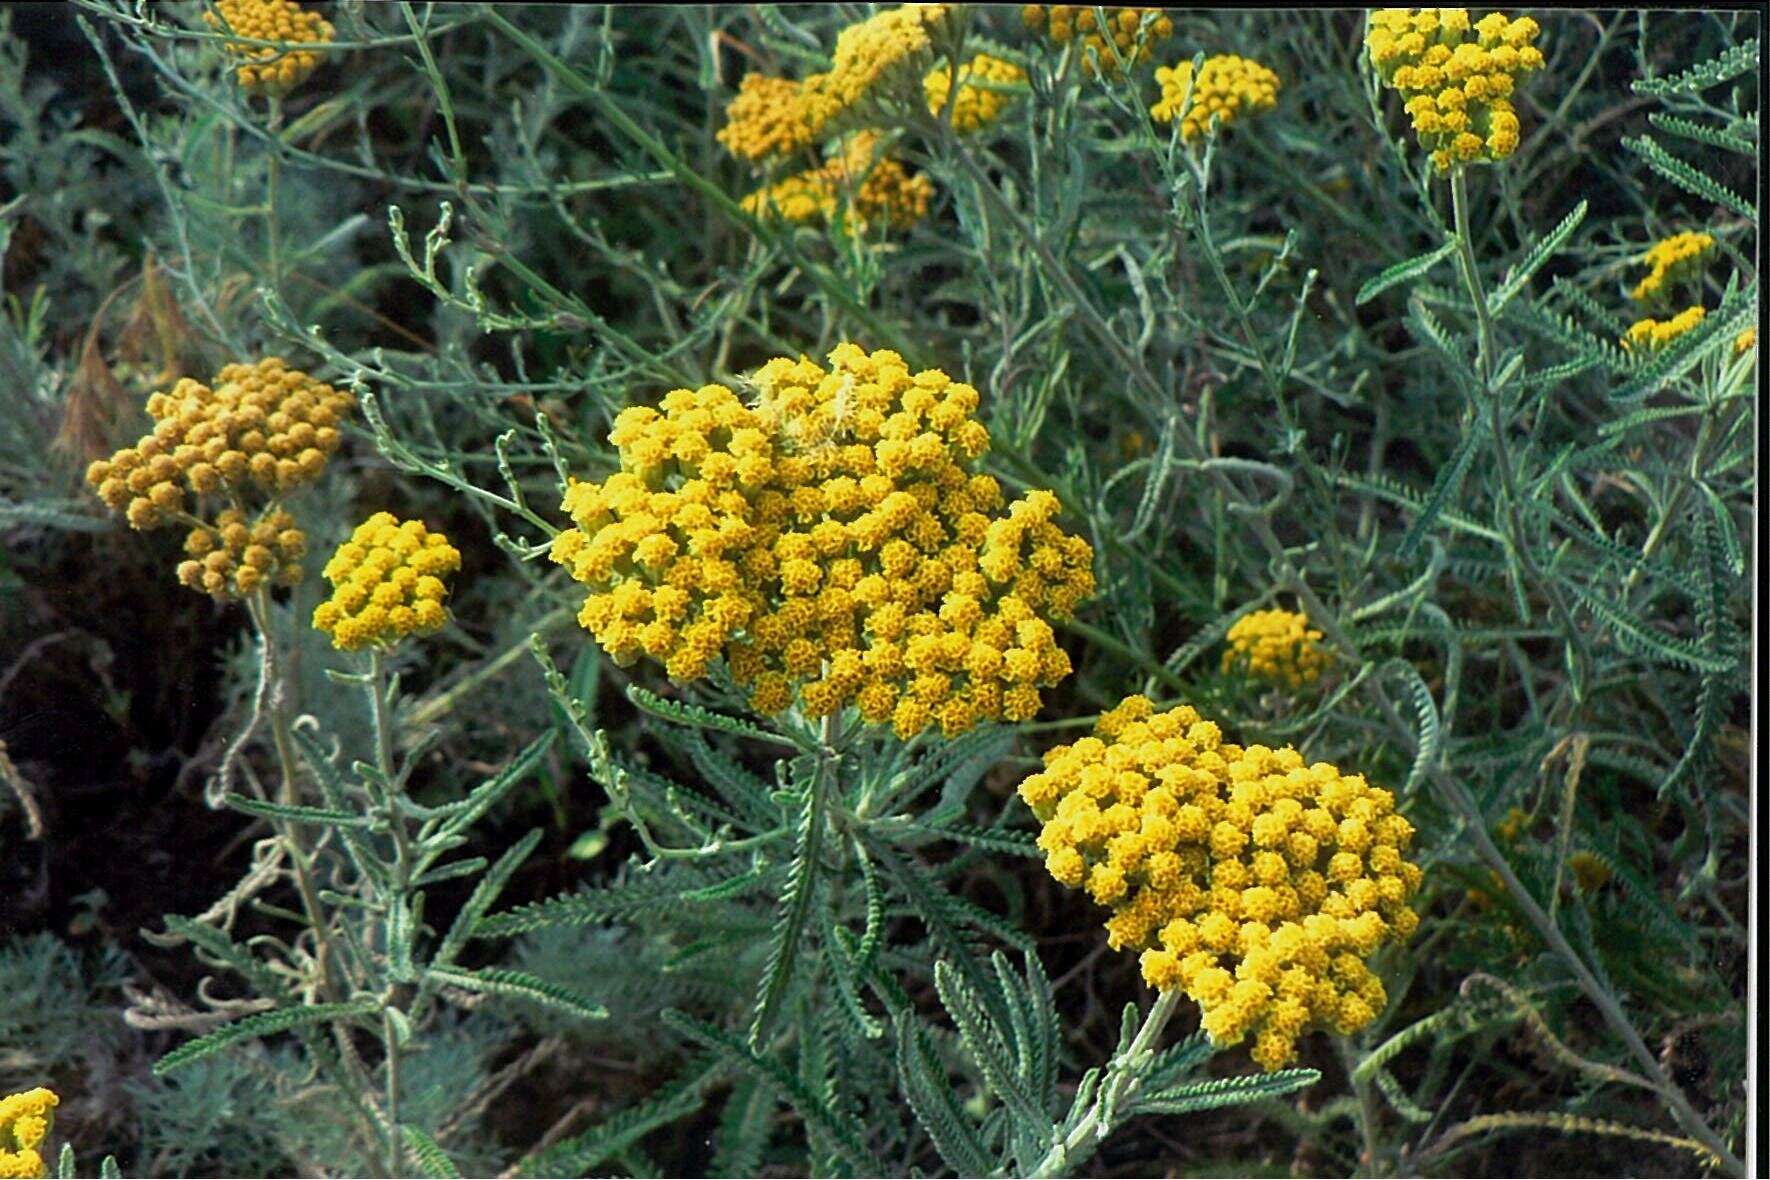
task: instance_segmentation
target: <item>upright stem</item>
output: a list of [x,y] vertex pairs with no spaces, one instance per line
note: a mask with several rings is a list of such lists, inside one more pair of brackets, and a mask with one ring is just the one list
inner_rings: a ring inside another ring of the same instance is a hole
[[[397,796],[400,788],[395,776],[391,724],[387,713],[382,652],[372,648],[369,655],[369,672],[365,679],[376,751],[376,767],[385,783],[385,793],[378,801],[385,810],[389,833],[394,847],[394,859],[383,921],[383,953],[392,958],[391,931],[393,909],[406,905],[411,872],[411,850]],[[399,1118],[400,1044],[394,1016],[394,985],[390,985],[384,1001],[382,1031],[384,1059],[388,1176],[399,1177],[403,1162],[403,1146]]]
[[1119,1108],[1134,1095],[1140,1083],[1135,1071],[1149,1052],[1172,1016],[1182,997],[1179,991],[1163,991],[1152,1006],[1130,1045],[1110,1062],[1095,1099],[1082,1119],[1065,1135],[1055,1143],[1029,1176],[1035,1180],[1057,1176],[1085,1161],[1112,1129],[1108,1112]]

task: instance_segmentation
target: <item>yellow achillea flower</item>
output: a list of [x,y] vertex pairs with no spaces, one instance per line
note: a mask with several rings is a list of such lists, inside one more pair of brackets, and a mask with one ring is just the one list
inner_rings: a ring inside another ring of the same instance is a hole
[[389,512],[377,512],[357,527],[349,540],[340,545],[322,571],[335,588],[330,599],[317,605],[311,622],[316,629],[330,636],[335,649],[389,648],[408,635],[435,633],[446,621],[444,578],[459,568],[460,555],[443,534],[430,532],[420,520],[400,521]]
[[1043,770],[1024,779],[1018,792],[1044,826],[1038,841],[1052,877],[1114,911],[1106,926],[1112,948],[1139,950],[1144,980],[1161,991],[1179,990],[1201,1004],[1202,1027],[1217,1045],[1233,1045],[1253,1035],[1252,1059],[1269,1072],[1294,1060],[1297,1037],[1316,1027],[1350,1035],[1368,1025],[1387,1002],[1386,991],[1364,961],[1384,943],[1406,941],[1419,919],[1407,903],[1421,882],[1421,869],[1403,858],[1414,828],[1394,810],[1394,796],[1324,762],[1306,766],[1298,751],[1223,743],[1218,727],[1184,705],[1158,714],[1146,698],[1132,695],[1099,719],[1094,736],[1046,752]]
[[951,16],[952,4],[910,4],[883,11],[838,33],[830,71],[806,77],[800,93],[806,119],[815,130],[849,126],[868,111],[893,98],[913,100],[936,43]]
[[1048,620],[1067,616],[1094,588],[1091,548],[1056,525],[1059,504],[1049,491],[1033,491],[1005,509],[998,482],[975,469],[990,437],[975,415],[979,393],[936,369],[912,373],[897,353],[844,343],[830,353],[828,369],[806,358],[774,358],[751,376],[753,408],[721,384],[672,391],[657,408],[630,407],[619,414],[609,438],[620,454],[621,470],[599,483],[573,481],[562,506],[577,525],[555,538],[551,556],[591,590],[577,618],[620,665],[650,656],[677,682],[703,677],[721,657],[759,714],[774,715],[794,705],[815,718],[854,703],[869,724],[890,724],[905,739],[936,723],[950,737],[986,720],[1025,721],[1040,709],[1039,688],[1057,683],[1071,669]]
[[[1271,109],[1275,104],[1280,81],[1273,71],[1255,61],[1232,54],[1208,57],[1193,82],[1191,61],[1183,61],[1175,66],[1158,68],[1155,76],[1162,89],[1162,98],[1149,110],[1158,122],[1169,123],[1179,116],[1183,140],[1190,141],[1206,132],[1214,115],[1224,127],[1237,118]],[[1191,82],[1190,100],[1186,95]],[[1181,102],[1188,102],[1182,112]]]
[[49,1089],[40,1087],[0,1098],[0,1180],[37,1180],[48,1175],[47,1164],[41,1152],[53,1123],[54,1109],[59,1103],[59,1097]]
[[1054,44],[1065,45],[1073,40],[1078,43],[1085,71],[1090,76],[1118,77],[1125,66],[1136,66],[1149,58],[1155,44],[1170,37],[1173,31],[1172,21],[1158,8],[1105,7],[1106,24],[1101,25],[1095,5],[1053,5],[1049,9],[1037,4],[1024,6],[1022,12],[1023,22],[1029,30],[1042,31]]
[[1279,609],[1254,611],[1237,620],[1225,636],[1228,646],[1222,657],[1222,671],[1227,672],[1238,669],[1249,678],[1265,681],[1294,691],[1315,682],[1329,662],[1328,652],[1319,644],[1323,633],[1309,627],[1306,615]]
[[354,398],[271,357],[251,365],[231,363],[214,376],[212,387],[188,378],[148,398],[146,408],[156,425],[136,443],[88,466],[86,480],[111,509],[123,512],[133,529],[148,530],[179,522],[190,527],[178,575],[182,583],[220,598],[250,594],[270,579],[288,586],[300,581],[305,538],[279,500],[317,478],[342,439],[337,423],[354,407]]
[[1741,356],[1755,348],[1758,331],[1754,328],[1747,328],[1738,334],[1733,343],[1733,353],[1736,357]]
[[1633,350],[1657,351],[1666,347],[1676,339],[1700,325],[1705,317],[1706,309],[1699,305],[1693,305],[1664,321],[1646,318],[1637,321],[1629,327],[1622,340],[1624,347]]
[[[1017,96],[1014,92],[1001,88],[1022,87],[1026,79],[1026,72],[1013,62],[979,53],[967,64],[961,65],[958,71],[959,90],[952,101],[951,124],[956,132],[965,133],[977,130],[995,121]],[[939,65],[926,75],[923,84],[925,100],[929,111],[937,116],[946,105],[952,82],[952,71],[947,65]]]
[[1540,27],[1529,17],[1510,19],[1500,13],[1490,13],[1472,26],[1466,9],[1383,9],[1371,13],[1365,45],[1385,87],[1401,92],[1415,132],[1441,172],[1456,164],[1500,161],[1512,155],[1519,143],[1519,121],[1510,100],[1517,79],[1543,66],[1543,54],[1533,43]]
[[1701,232],[1682,232],[1657,242],[1639,257],[1639,261],[1651,267],[1649,273],[1629,293],[1633,300],[1643,302],[1657,298],[1671,285],[1687,275],[1701,259],[1713,250],[1715,243],[1711,235]]
[[815,141],[817,129],[812,125],[804,102],[801,82],[751,73],[742,78],[738,95],[726,107],[727,124],[717,133],[717,139],[735,157],[752,162],[773,157],[787,156],[809,147]]
[[[213,11],[206,8],[202,16],[211,27],[258,40],[313,44],[333,41],[334,27],[316,13],[305,10],[293,0],[215,0]],[[229,40],[224,47],[235,58],[248,59],[235,70],[239,86],[251,93],[284,94],[308,77],[320,64],[320,56],[311,50],[284,50]]]
[[740,207],[757,217],[797,224],[834,223],[840,211],[846,211],[845,225],[851,232],[863,233],[878,225],[905,230],[925,215],[934,190],[926,176],[910,174],[901,163],[881,151],[879,134],[866,130],[853,134],[834,156],[822,166],[794,174],[744,197]]

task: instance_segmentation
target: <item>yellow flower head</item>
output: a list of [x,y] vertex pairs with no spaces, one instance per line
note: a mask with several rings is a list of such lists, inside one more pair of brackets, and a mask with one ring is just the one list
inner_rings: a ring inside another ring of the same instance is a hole
[[58,1096],[50,1090],[41,1087],[0,1098],[0,1180],[35,1180],[49,1175],[42,1151],[53,1122],[54,1110],[59,1102]]
[[936,723],[950,737],[986,720],[1024,721],[1040,708],[1039,688],[1056,684],[1071,667],[1050,626],[1094,590],[1091,548],[1055,523],[1060,507],[1051,492],[1035,491],[1006,507],[997,481],[976,469],[990,436],[975,416],[979,393],[936,369],[913,373],[896,353],[843,343],[829,354],[827,368],[806,358],[775,358],[751,375],[752,405],[721,384],[673,391],[656,407],[630,407],[617,416],[611,435],[622,469],[598,483],[573,482],[562,506],[576,524],[555,538],[551,556],[590,590],[578,620],[619,664],[650,656],[678,682],[702,677],[721,658],[758,713],[775,714],[794,706],[816,717],[855,703],[868,723],[891,725],[906,738]]
[[910,101],[919,96],[919,84],[935,50],[937,40],[951,17],[951,4],[908,4],[880,12],[839,32],[832,58],[832,70],[806,77],[800,93],[805,117],[815,131],[849,128],[892,100]]
[[[995,121],[1017,97],[1017,91],[1024,88],[1026,73],[1020,66],[1006,60],[980,53],[958,70],[959,90],[952,103],[951,123],[956,132],[965,133],[977,130]],[[947,103],[952,81],[952,71],[946,64],[937,66],[926,75],[923,82],[925,101],[930,112],[938,115]]]
[[1567,862],[1568,868],[1573,875],[1578,888],[1583,893],[1592,893],[1603,887],[1611,879],[1612,869],[1604,859],[1588,851],[1578,851],[1570,855]]
[[1102,25],[1097,8],[1091,5],[1026,5],[1022,11],[1023,22],[1029,30],[1041,32],[1052,42],[1059,45],[1077,42],[1085,72],[1090,76],[1118,77],[1126,66],[1134,67],[1149,59],[1156,44],[1169,38],[1174,30],[1171,20],[1158,8],[1110,7],[1104,9],[1106,20]]
[[[330,42],[334,37],[334,27],[316,13],[304,10],[295,0],[215,0],[213,11],[206,8],[202,16],[211,27],[256,40],[306,44]],[[249,93],[284,94],[298,85],[318,67],[321,57],[310,49],[288,50],[230,40],[224,44],[229,55],[246,61],[236,69],[237,82]]]
[[1306,766],[1296,750],[1226,744],[1217,726],[1184,705],[1158,714],[1146,697],[1132,696],[1101,717],[1093,736],[1048,751],[1043,770],[1024,779],[1018,792],[1042,824],[1039,844],[1052,877],[1113,911],[1106,924],[1110,946],[1140,951],[1144,980],[1161,991],[1179,990],[1200,1004],[1203,1027],[1217,1045],[1232,1045],[1252,1036],[1254,1061],[1269,1072],[1293,1061],[1297,1037],[1314,1028],[1350,1034],[1366,1026],[1387,1003],[1384,988],[1365,962],[1383,943],[1406,941],[1419,919],[1407,903],[1420,886],[1421,870],[1403,857],[1414,830],[1394,809],[1394,795],[1324,762]]
[[170,391],[154,393],[145,405],[155,427],[134,444],[90,465],[85,477],[101,499],[139,531],[178,523],[190,529],[178,575],[182,583],[220,598],[243,596],[272,581],[290,586],[300,580],[305,538],[280,503],[282,498],[317,479],[342,440],[338,424],[354,406],[354,398],[271,357],[251,365],[230,363],[215,376],[211,387],[186,377]]
[[1306,615],[1279,609],[1254,611],[1237,620],[1226,635],[1228,647],[1222,658],[1222,671],[1238,670],[1251,679],[1260,680],[1294,691],[1315,682],[1329,662],[1328,652],[1320,645],[1322,633],[1309,627]]
[[1692,330],[1702,323],[1707,312],[1701,305],[1693,305],[1664,321],[1644,317],[1631,325],[1622,339],[1623,346],[1632,351],[1657,351],[1666,347],[1679,337]]
[[[1214,115],[1224,127],[1239,118],[1273,108],[1280,83],[1275,73],[1261,64],[1231,53],[1207,58],[1194,81],[1191,61],[1156,69],[1156,78],[1162,89],[1162,98],[1150,109],[1153,117],[1164,124],[1180,118],[1182,139],[1190,141],[1206,132]],[[1189,82],[1192,93],[1187,97]]]
[[1682,232],[1657,242],[1639,257],[1639,261],[1649,267],[1649,272],[1629,293],[1633,300],[1643,302],[1658,298],[1672,285],[1691,274],[1703,258],[1713,251],[1715,242],[1711,235],[1701,232]]
[[1494,12],[1472,25],[1465,9],[1382,9],[1370,14],[1365,46],[1385,88],[1401,92],[1416,135],[1441,172],[1459,164],[1498,162],[1512,155],[1519,143],[1519,122],[1510,98],[1518,81],[1544,64],[1542,52],[1533,44],[1540,28],[1531,17],[1512,19]]
[[407,636],[435,633],[446,620],[444,579],[460,567],[460,554],[441,533],[429,532],[421,521],[400,521],[389,512],[377,512],[356,528],[350,539],[338,547],[322,572],[334,588],[331,598],[315,607],[312,626],[330,636],[336,649],[389,648]]
[[1757,335],[1756,328],[1747,328],[1740,332],[1736,337],[1733,343],[1732,350],[1735,357],[1741,356],[1755,348]]
[[752,73],[743,76],[738,95],[726,106],[727,123],[717,134],[718,141],[737,158],[752,161],[789,155],[809,147],[815,140],[817,128],[813,126],[804,101],[801,82]]
[[933,185],[924,175],[912,175],[883,149],[877,132],[862,131],[852,134],[823,166],[795,174],[743,197],[741,208],[759,218],[797,224],[835,224],[840,216],[848,232],[861,235],[880,225],[904,230],[925,216],[933,195]]

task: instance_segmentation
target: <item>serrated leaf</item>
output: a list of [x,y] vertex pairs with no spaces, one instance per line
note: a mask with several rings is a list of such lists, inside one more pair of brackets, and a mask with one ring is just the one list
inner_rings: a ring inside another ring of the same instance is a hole
[[959,1176],[989,1176],[997,1171],[929,1045],[925,1034],[915,1025],[913,1017],[905,1015],[897,1018],[897,1064],[905,1095],[914,1114],[949,1167]]
[[449,1157],[430,1135],[419,1128],[402,1123],[400,1127],[401,1136],[407,1151],[417,1164],[422,1175],[433,1180],[459,1180],[461,1173]]
[[428,978],[436,983],[477,993],[530,1002],[582,1019],[599,1020],[608,1018],[607,1009],[575,991],[523,971],[489,967],[470,970],[449,967],[433,966],[426,973]]
[[1363,305],[1393,286],[1424,274],[1440,262],[1454,254],[1458,250],[1460,243],[1453,233],[1443,244],[1431,251],[1388,267],[1364,283],[1356,294],[1355,305]]
[[1625,147],[1642,157],[1649,167],[1677,185],[1694,194],[1726,208],[1743,218],[1755,222],[1756,212],[1752,205],[1696,167],[1668,152],[1656,142],[1642,135],[1634,138],[1625,137],[1621,140]]
[[621,1110],[598,1123],[535,1154],[526,1157],[517,1165],[516,1175],[541,1180],[560,1180],[592,1174],[611,1158],[629,1149],[651,1132],[692,1115],[705,1104],[705,1090],[717,1077],[717,1065],[704,1064],[686,1071],[682,1078],[664,1087],[644,1102]]
[[253,815],[296,822],[324,824],[328,826],[366,828],[371,825],[368,817],[340,810],[307,806],[282,804],[266,800],[259,800],[233,793],[224,796],[224,802],[233,809]]
[[821,764],[810,787],[796,836],[795,853],[780,901],[769,956],[757,995],[750,1031],[751,1043],[759,1045],[786,994],[799,961],[799,945],[807,927],[816,890],[825,817],[825,797],[830,787]]
[[160,1076],[192,1063],[239,1042],[312,1024],[354,1020],[380,1010],[381,1002],[373,997],[355,1001],[284,1008],[251,1015],[224,1025],[171,1051],[154,1063],[153,1072]]
[[1666,635],[1651,628],[1577,584],[1570,583],[1569,587],[1580,601],[1601,621],[1606,624],[1625,648],[1638,654],[1704,672],[1723,672],[1731,669],[1735,661],[1712,656],[1688,641]]
[[1131,1102],[1134,1113],[1178,1115],[1284,1096],[1313,1084],[1321,1078],[1319,1071],[1312,1069],[1294,1069],[1265,1074],[1210,1080],[1156,1091],[1140,1091]]
[[1501,283],[1488,297],[1489,314],[1497,314],[1521,291],[1532,276],[1562,247],[1584,219],[1588,206],[1584,199],[1552,230],[1535,244],[1520,262],[1510,269]]

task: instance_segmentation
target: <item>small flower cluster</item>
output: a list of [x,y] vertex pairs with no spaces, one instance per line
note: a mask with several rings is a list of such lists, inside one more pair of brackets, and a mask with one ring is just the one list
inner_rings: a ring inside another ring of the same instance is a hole
[[[997,120],[1017,96],[1012,88],[1023,87],[1027,75],[1021,67],[1007,60],[980,53],[967,64],[960,66],[958,73],[959,89],[952,101],[951,125],[959,133],[973,132]],[[952,70],[944,63],[930,71],[923,79],[924,95],[929,111],[937,116],[946,105],[952,83]]]
[[1306,766],[1296,750],[1226,744],[1217,726],[1184,705],[1159,714],[1145,697],[1131,696],[1100,718],[1093,736],[1048,751],[1043,770],[1024,779],[1018,792],[1044,826],[1038,842],[1052,877],[1114,911],[1106,926],[1112,948],[1140,950],[1144,980],[1160,990],[1180,990],[1200,1004],[1204,1031],[1220,1046],[1254,1037],[1253,1060],[1268,1071],[1294,1060],[1296,1039],[1314,1027],[1351,1034],[1371,1023],[1388,998],[1366,961],[1382,944],[1411,937],[1419,918],[1407,904],[1422,880],[1421,870],[1403,857],[1414,828],[1394,810],[1394,796],[1324,762]]
[[[213,9],[204,8],[203,18],[212,27],[257,40],[309,44],[331,42],[335,28],[318,14],[303,9],[295,0],[215,0]],[[291,90],[309,76],[320,64],[320,56],[311,50],[286,50],[231,40],[225,43],[228,54],[247,61],[236,69],[238,85],[250,93],[281,95]]]
[[229,364],[216,375],[212,387],[188,378],[148,399],[146,407],[155,424],[138,442],[88,466],[86,480],[111,509],[123,512],[133,529],[148,530],[175,523],[190,525],[179,580],[218,598],[250,594],[270,578],[289,585],[299,582],[306,541],[280,503],[281,498],[317,479],[342,439],[337,425],[354,406],[354,398],[271,357],[252,365]]
[[1670,287],[1688,275],[1715,246],[1714,237],[1704,232],[1681,232],[1656,243],[1640,256],[1638,261],[1649,266],[1649,273],[1630,291],[1630,297],[1638,303],[1658,299]]
[[1048,8],[1037,4],[1025,6],[1022,11],[1023,22],[1029,30],[1042,31],[1054,44],[1063,45],[1075,40],[1078,44],[1085,70],[1089,76],[1118,77],[1126,66],[1135,66],[1148,59],[1157,43],[1168,39],[1173,33],[1172,21],[1158,8],[1105,7],[1105,24],[1100,22],[1095,5],[1055,5]]
[[1466,9],[1383,9],[1371,13],[1365,46],[1386,87],[1400,91],[1417,136],[1441,172],[1456,164],[1500,161],[1512,155],[1519,143],[1519,121],[1510,100],[1518,78],[1543,66],[1543,54],[1533,43],[1540,27],[1529,17],[1514,19],[1493,12],[1471,25]]
[[921,82],[951,10],[951,5],[914,4],[886,10],[839,33],[831,70],[799,81],[753,74],[744,77],[717,138],[736,157],[752,164],[777,165],[834,137],[846,135],[827,163],[783,177],[746,195],[741,206],[755,216],[792,223],[836,222],[838,210],[846,203],[850,229],[882,224],[903,229],[924,216],[933,190],[927,178],[912,175],[882,147],[877,130],[893,101],[921,101]]
[[59,1103],[59,1097],[49,1089],[40,1088],[0,1097],[0,1180],[35,1180],[48,1176],[47,1165],[41,1150],[52,1126],[55,1108]]
[[1245,676],[1295,691],[1315,682],[1329,663],[1328,652],[1321,646],[1322,632],[1309,627],[1306,615],[1278,609],[1250,612],[1236,621],[1226,635],[1227,646],[1220,665],[1224,673],[1237,669]]
[[1631,350],[1657,351],[1666,347],[1679,337],[1699,326],[1706,316],[1706,309],[1699,305],[1692,305],[1664,321],[1648,318],[1641,319],[1632,324],[1622,338],[1623,346]]
[[752,375],[753,409],[720,384],[671,392],[657,409],[631,406],[617,417],[611,436],[623,468],[600,483],[573,482],[562,505],[577,525],[556,537],[551,556],[590,589],[578,619],[619,664],[652,657],[678,682],[700,678],[721,657],[757,712],[772,716],[794,705],[815,718],[854,703],[869,724],[890,724],[905,739],[937,723],[949,737],[986,720],[1026,721],[1038,712],[1040,688],[1056,684],[1071,668],[1050,627],[1093,590],[1092,549],[1056,524],[1059,505],[1051,492],[1034,491],[1006,508],[996,480],[974,469],[990,438],[976,417],[977,391],[937,370],[912,372],[896,353],[841,343],[826,368],[806,359],[775,358]]
[[1232,54],[1223,54],[1207,58],[1194,81],[1191,61],[1183,61],[1175,66],[1157,68],[1155,76],[1162,89],[1162,98],[1149,110],[1158,122],[1169,123],[1179,117],[1182,138],[1189,142],[1207,131],[1214,115],[1224,127],[1239,118],[1271,109],[1275,104],[1280,81],[1273,71],[1255,61]]
[[335,649],[389,648],[408,635],[433,633],[441,628],[447,616],[443,605],[446,590],[443,578],[460,568],[460,555],[443,534],[430,532],[420,520],[400,521],[389,512],[377,512],[357,527],[349,540],[340,545],[322,571],[334,588],[331,598],[315,607],[312,626],[330,636]]
[[1735,357],[1741,356],[1755,348],[1757,337],[1757,328],[1747,328],[1740,332],[1736,337],[1733,343],[1732,350]]
[[835,223],[840,219],[850,232],[863,234],[879,224],[902,230],[924,217],[933,196],[933,184],[924,176],[910,174],[899,162],[882,152],[877,132],[861,131],[853,134],[823,166],[796,173],[744,197],[740,206],[755,217],[794,224]]

